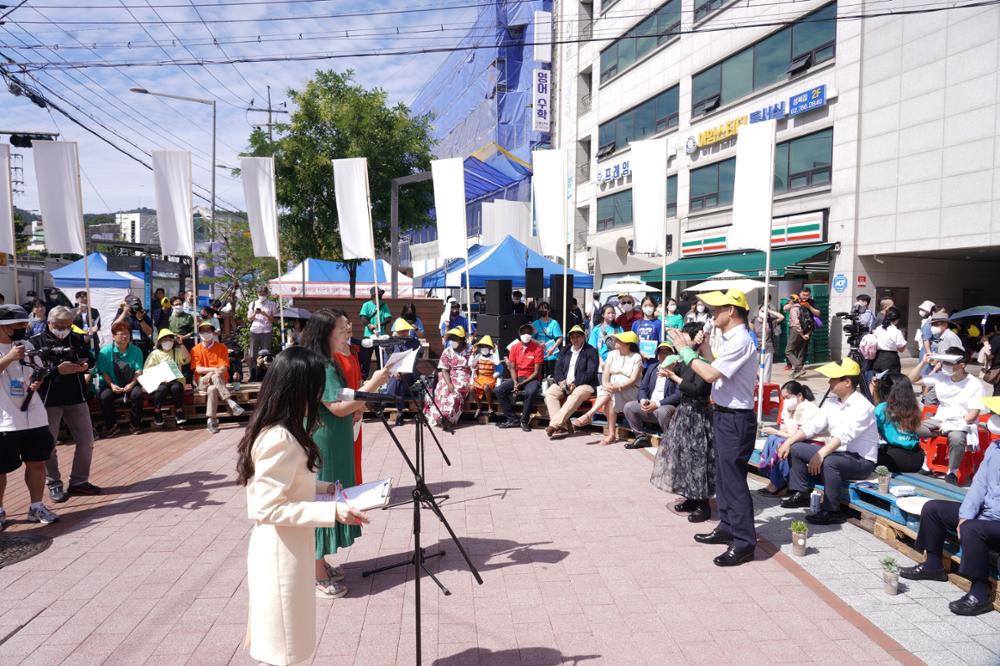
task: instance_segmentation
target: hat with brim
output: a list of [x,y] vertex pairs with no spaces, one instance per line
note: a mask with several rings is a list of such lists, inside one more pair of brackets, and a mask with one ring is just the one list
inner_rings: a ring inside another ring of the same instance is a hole
[[198,331],[200,331],[204,328],[209,328],[213,331],[217,330],[216,329],[215,325],[211,320],[202,319],[198,324]]
[[490,336],[486,335],[481,338],[476,344],[477,347],[484,346],[491,348],[495,348],[495,344]]
[[167,337],[175,337],[175,333],[169,329],[162,329],[157,336],[157,343]]
[[272,351],[271,353],[270,349],[265,348],[260,350],[259,349],[258,355],[257,353],[258,358],[272,356]]
[[457,326],[447,331],[445,337],[455,337],[464,340],[466,337],[466,332],[462,326]]
[[844,358],[840,363],[832,362],[824,365],[816,369],[818,373],[829,378],[836,379],[853,376],[860,376],[861,369],[857,362],[849,358]]
[[1000,396],[996,396],[994,397],[987,397],[981,398],[982,404],[995,414],[1000,414]]
[[617,333],[610,336],[623,343],[638,344],[639,340],[637,334],[631,331]]
[[416,329],[409,322],[404,319],[400,318],[393,324],[393,332],[410,331]]
[[737,289],[733,288],[723,292],[719,291],[704,293],[698,298],[711,307],[736,306],[745,310],[749,310],[748,302],[745,293]]
[[942,312],[932,315],[930,319],[930,323],[936,323],[940,322],[943,323],[947,323],[950,321],[947,313]]
[[918,306],[918,310],[923,310],[929,312],[933,311],[935,305],[932,301],[926,300]]
[[673,350],[674,346],[672,342],[668,340],[664,340],[658,345],[657,349],[664,349],[662,348]]
[[586,335],[586,333],[582,327],[578,325],[574,325],[568,332],[569,335],[576,333],[583,335]]
[[26,324],[29,323],[29,316],[26,310],[20,306],[15,304],[0,305],[0,326],[9,326],[22,323]]

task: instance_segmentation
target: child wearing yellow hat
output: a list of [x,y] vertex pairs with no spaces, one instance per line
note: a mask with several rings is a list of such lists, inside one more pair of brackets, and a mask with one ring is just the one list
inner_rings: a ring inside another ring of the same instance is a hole
[[491,421],[494,414],[493,395],[497,381],[499,360],[495,344],[490,336],[486,335],[475,344],[476,350],[470,362],[474,368],[472,391],[476,401],[475,419],[479,417],[484,411],[481,403],[485,401],[485,413]]

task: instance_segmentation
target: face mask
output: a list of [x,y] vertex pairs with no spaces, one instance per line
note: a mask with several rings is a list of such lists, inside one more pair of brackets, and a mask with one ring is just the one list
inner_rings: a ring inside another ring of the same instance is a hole
[[17,341],[24,340],[26,336],[27,331],[24,327],[19,329],[12,329],[10,333],[10,337],[13,341]]
[[632,311],[634,307],[632,303],[626,303],[622,304],[622,309],[624,313],[628,313]]
[[491,354],[491,350],[487,348],[484,348],[480,349],[480,354],[484,357],[489,357]]
[[171,351],[174,346],[174,341],[170,340],[164,340],[161,344],[161,348],[165,351]]
[[705,311],[705,306],[700,304],[697,307],[697,312],[702,313],[706,312]]
[[205,333],[201,334],[202,341],[207,344],[212,343],[214,340],[214,334],[210,333]]
[[58,339],[67,339],[71,332],[71,329],[50,329],[51,334]]
[[945,331],[947,327],[933,327],[932,330],[934,334],[938,336],[942,335]]
[[790,411],[794,411],[800,402],[796,399],[791,397],[784,400],[786,408]]
[[949,364],[945,363],[947,364],[942,364],[942,372],[946,374],[953,374],[957,367],[953,364]]
[[923,310],[919,310],[918,313],[921,318],[926,318],[929,314],[927,311]]
[[652,306],[647,306],[643,307],[643,313],[647,316],[651,316],[655,313],[655,308]]
[[521,299],[519,298],[513,298],[513,303],[517,304],[521,302]]
[[677,309],[677,306],[674,304],[670,304],[667,306],[668,312],[674,313]]
[[522,344],[527,344],[531,342],[532,338],[533,337],[529,334],[523,334],[519,336],[519,338]]
[[450,342],[449,340],[449,348],[453,350],[457,350],[459,346],[459,342],[455,340],[451,340]]

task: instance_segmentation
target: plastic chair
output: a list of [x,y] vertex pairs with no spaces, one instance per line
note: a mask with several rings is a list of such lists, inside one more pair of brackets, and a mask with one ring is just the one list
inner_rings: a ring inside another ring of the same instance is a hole
[[[920,440],[920,446],[925,451],[927,466],[931,471],[946,474],[949,470],[949,450],[948,439],[946,434]],[[990,446],[992,437],[989,431],[979,430],[979,450],[975,452],[966,451],[959,469],[956,475],[960,485],[965,486],[970,483],[984,458],[986,449]]]
[[[764,393],[763,414],[768,415],[775,409],[780,408],[781,396],[780,385],[775,383],[768,383],[764,385]],[[754,390],[754,410],[757,411],[759,398],[759,383]]]

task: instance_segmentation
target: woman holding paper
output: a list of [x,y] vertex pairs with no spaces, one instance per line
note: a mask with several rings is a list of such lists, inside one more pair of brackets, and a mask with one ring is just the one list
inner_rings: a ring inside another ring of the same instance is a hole
[[238,482],[247,488],[248,517],[256,522],[251,534],[248,556],[249,615],[246,641],[252,658],[262,663],[281,666],[309,660],[315,647],[315,605],[311,572],[316,527],[357,526],[369,520],[344,502],[316,502],[316,494],[333,492],[333,484],[317,481],[316,471],[320,463],[320,451],[309,435],[320,417],[326,362],[322,357],[307,349],[295,348],[279,354],[261,385],[258,404],[238,446]]
[[184,380],[183,373],[185,366],[190,364],[190,355],[188,351],[183,345],[177,344],[175,336],[171,330],[164,328],[159,333],[157,340],[157,346],[147,358],[144,364],[144,373],[161,364],[171,362],[182,375],[174,380],[164,381],[150,394],[154,409],[154,424],[160,428],[165,424],[161,409],[168,396],[175,408],[175,418],[178,426],[186,423],[183,407],[184,387]]
[[[323,309],[313,314],[303,333],[303,346],[319,354],[328,360],[325,370],[325,386],[321,398],[324,408],[320,410],[318,421],[319,426],[312,435],[320,454],[318,477],[322,482],[339,483],[343,487],[356,486],[354,421],[359,420],[365,409],[365,403],[358,401],[343,401],[338,398],[338,393],[349,386],[336,361],[336,354],[350,355],[351,322],[343,310]],[[316,596],[330,599],[342,597],[347,594],[347,587],[340,582],[345,578],[342,570],[327,563],[324,557],[350,545],[361,535],[360,525],[340,525],[317,528],[315,540],[315,566]],[[376,392],[388,379],[388,371],[380,368],[359,390],[366,392]]]

